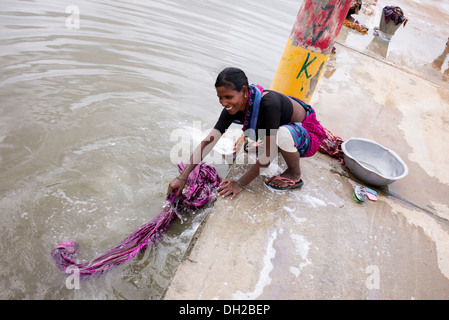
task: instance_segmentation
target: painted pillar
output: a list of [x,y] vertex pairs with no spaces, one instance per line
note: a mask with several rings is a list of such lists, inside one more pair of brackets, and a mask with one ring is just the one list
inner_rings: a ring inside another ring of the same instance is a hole
[[307,103],[309,102],[336,40],[350,7],[351,0],[303,0],[302,5],[299,11],[279,64],[271,84],[270,89],[284,93],[298,98]]

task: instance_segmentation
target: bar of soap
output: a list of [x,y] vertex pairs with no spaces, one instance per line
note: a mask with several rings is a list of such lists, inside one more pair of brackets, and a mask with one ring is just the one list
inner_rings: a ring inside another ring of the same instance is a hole
[[365,186],[366,195],[368,199],[373,201],[377,201],[377,193],[376,191],[369,188],[366,188]]

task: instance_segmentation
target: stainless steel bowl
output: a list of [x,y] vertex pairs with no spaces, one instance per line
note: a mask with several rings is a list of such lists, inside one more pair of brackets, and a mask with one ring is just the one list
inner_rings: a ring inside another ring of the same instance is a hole
[[382,187],[390,184],[404,177],[408,174],[408,167],[398,155],[393,151],[385,147],[374,141],[361,138],[350,138],[341,144],[346,165],[354,176],[362,181],[374,186]]

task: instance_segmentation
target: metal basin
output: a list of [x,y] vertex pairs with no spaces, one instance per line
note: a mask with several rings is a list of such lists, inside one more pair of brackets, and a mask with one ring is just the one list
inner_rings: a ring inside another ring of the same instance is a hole
[[388,185],[404,177],[408,174],[408,167],[396,153],[374,141],[361,138],[350,138],[341,145],[346,165],[354,176],[363,181],[371,185],[380,187]]

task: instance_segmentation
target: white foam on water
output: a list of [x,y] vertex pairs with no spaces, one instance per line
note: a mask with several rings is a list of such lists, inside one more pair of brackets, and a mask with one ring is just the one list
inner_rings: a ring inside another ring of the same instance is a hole
[[301,262],[298,266],[292,266],[290,267],[290,271],[297,277],[298,277],[303,268],[311,264],[311,261],[307,258],[310,248],[311,243],[302,235],[298,234],[290,234],[290,236],[294,244],[295,250],[295,251],[304,261],[305,262]]
[[296,224],[300,224],[306,221],[308,220],[305,218],[297,217],[295,214],[296,211],[298,211],[294,209],[296,208],[291,208],[287,206],[283,206],[283,208],[288,214],[289,212],[290,217],[293,219]]
[[308,195],[307,194],[304,198],[304,201],[308,204],[313,208],[321,207],[326,206],[327,206],[327,203],[324,201],[315,197]]
[[[263,262],[264,264],[262,269],[260,273],[259,279],[255,286],[254,291],[246,293],[239,291],[233,294],[233,299],[242,300],[251,300],[255,299],[261,295],[265,287],[269,285],[272,279],[269,275],[273,269],[273,265],[271,261],[275,256],[276,252],[273,246],[274,242],[276,239],[278,234],[277,230],[274,230],[268,240],[266,252],[263,258]],[[279,232],[281,233],[283,232],[282,228]]]

